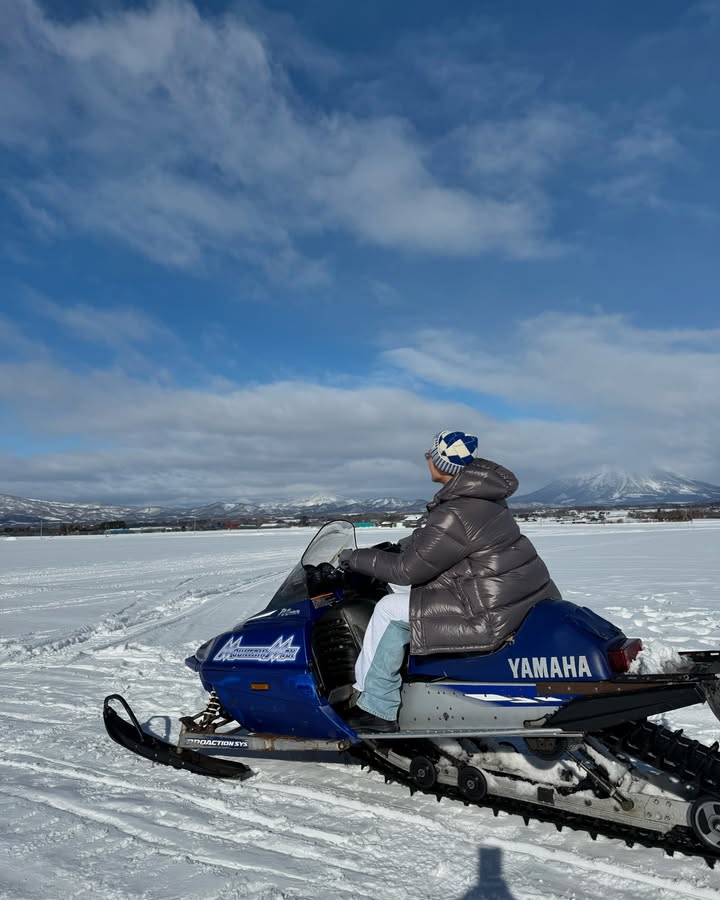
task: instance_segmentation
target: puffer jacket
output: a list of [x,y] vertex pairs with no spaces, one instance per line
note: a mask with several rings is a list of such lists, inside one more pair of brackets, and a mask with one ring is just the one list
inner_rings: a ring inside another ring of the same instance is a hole
[[422,654],[486,651],[497,648],[517,628],[533,605],[544,598],[562,598],[532,543],[522,535],[505,500],[517,489],[518,481],[511,471],[491,461],[477,458],[443,486],[428,506],[426,525],[415,530],[400,554],[372,548],[356,550],[348,560],[350,568],[389,583],[411,585],[410,606],[411,654]]

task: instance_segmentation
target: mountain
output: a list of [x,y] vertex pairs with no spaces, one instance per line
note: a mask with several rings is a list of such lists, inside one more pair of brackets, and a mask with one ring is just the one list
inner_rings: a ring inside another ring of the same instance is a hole
[[396,498],[351,499],[318,497],[302,501],[290,501],[280,504],[267,504],[262,507],[264,513],[270,515],[311,515],[315,516],[332,515],[361,515],[366,514],[376,516],[389,513],[416,513],[425,512],[427,500],[408,500]]
[[[65,524],[85,525],[121,520],[130,525],[153,524],[197,520],[228,521],[260,517],[291,518],[305,516],[315,519],[348,516],[367,516],[376,519],[392,513],[407,514],[424,513],[426,500],[408,500],[392,497],[358,499],[321,495],[292,500],[270,500],[263,503],[241,502],[216,502],[193,507],[153,506],[129,506],[48,501],[0,495],[0,526],[39,525],[41,518],[46,526]],[[557,480],[532,493],[511,498],[513,507],[598,507],[720,503],[720,486],[691,479],[669,472],[641,475],[605,467],[598,471],[581,476]]]
[[647,506],[667,504],[702,504],[720,502],[720,486],[691,479],[674,473],[663,471],[648,475],[641,475],[605,467],[598,471],[581,476],[557,480],[532,493],[511,498],[514,507],[529,506],[578,507],[609,506]]
[[129,524],[167,523],[190,519],[225,521],[236,519],[270,516],[277,517],[330,517],[338,515],[383,515],[389,513],[424,513],[426,501],[394,498],[355,499],[321,496],[289,501],[272,501],[264,504],[219,502],[193,507],[150,506],[146,507],[71,503],[23,498],[0,494],[0,526],[39,525],[41,519],[47,526],[63,524],[89,524],[121,520]]

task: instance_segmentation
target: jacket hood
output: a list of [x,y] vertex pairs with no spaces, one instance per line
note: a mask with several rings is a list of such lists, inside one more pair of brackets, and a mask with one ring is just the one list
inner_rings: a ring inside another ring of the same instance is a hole
[[460,497],[472,497],[492,501],[501,501],[512,495],[517,489],[519,483],[515,475],[508,469],[494,462],[483,459],[475,459],[441,488],[428,505],[429,511],[441,503]]

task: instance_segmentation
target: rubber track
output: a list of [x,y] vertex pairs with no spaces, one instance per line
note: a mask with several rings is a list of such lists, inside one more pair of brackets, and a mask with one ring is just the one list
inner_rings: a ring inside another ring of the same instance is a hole
[[662,726],[644,720],[640,722],[628,723],[605,730],[598,736],[606,746],[614,752],[627,753],[655,767],[696,785],[701,792],[720,797],[720,744],[716,741],[710,747],[684,736],[682,729],[674,732]]
[[[407,786],[412,794],[417,792],[435,796],[439,802],[443,798],[459,800],[465,804],[491,809],[495,817],[502,812],[521,816],[527,826],[531,819],[554,824],[559,832],[565,827],[587,833],[594,841],[599,835],[624,841],[629,848],[635,845],[662,849],[670,857],[676,853],[702,858],[710,868],[714,868],[720,857],[709,853],[696,837],[690,828],[675,827],[665,833],[641,829],[631,825],[604,820],[550,807],[537,805],[514,799],[489,795],[479,801],[471,801],[464,797],[456,787],[438,784],[431,788],[421,788],[412,781],[408,773],[395,767],[369,744],[353,746],[349,752],[370,768],[384,776],[386,782],[396,782]],[[617,733],[622,729],[614,729],[607,739],[607,745],[615,752],[623,750],[661,769],[659,754],[667,736],[655,732],[667,732],[673,742],[677,735],[667,729],[663,729],[646,722],[623,726],[624,733]],[[720,774],[720,756],[711,749],[683,737],[684,742],[698,746],[708,752],[712,752]],[[592,735],[606,743],[605,732]],[[679,766],[669,770],[677,775]],[[415,753],[423,753],[423,749],[417,746]],[[696,758],[704,755],[695,750]],[[655,761],[649,759],[653,754]]]

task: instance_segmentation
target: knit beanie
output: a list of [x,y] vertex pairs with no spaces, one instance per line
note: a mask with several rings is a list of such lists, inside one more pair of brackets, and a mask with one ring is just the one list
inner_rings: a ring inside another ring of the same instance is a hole
[[434,437],[432,445],[426,456],[432,459],[437,469],[441,472],[455,476],[469,463],[477,457],[478,438],[460,431],[441,431]]

